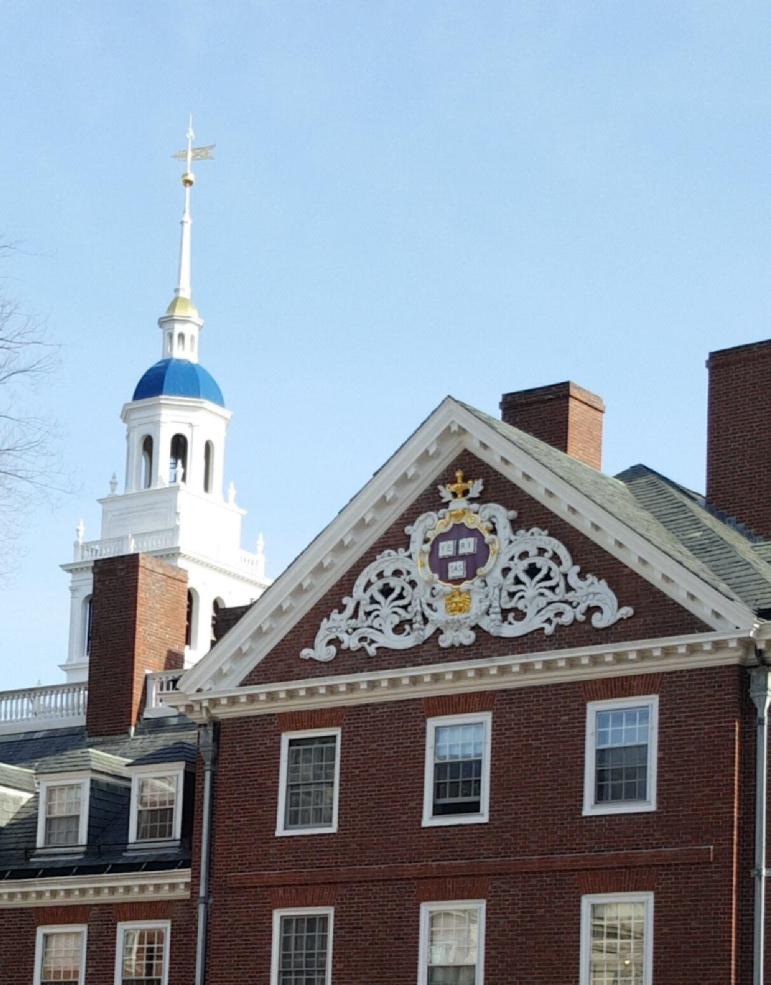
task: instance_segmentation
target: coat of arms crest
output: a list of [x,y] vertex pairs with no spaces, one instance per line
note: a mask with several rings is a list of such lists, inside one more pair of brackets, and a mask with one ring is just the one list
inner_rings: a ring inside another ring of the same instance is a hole
[[351,596],[344,598],[342,611],[335,611],[322,621],[312,648],[303,649],[300,657],[325,662],[334,659],[338,644],[342,649],[363,650],[373,656],[380,647],[399,650],[417,646],[437,631],[440,647],[470,645],[476,638],[475,626],[497,637],[518,637],[537,630],[551,635],[556,627],[584,620],[590,609],[592,626],[601,629],[633,614],[631,607],[621,607],[607,583],[593,575],[582,575],[564,545],[540,528],[512,531],[511,521],[517,515],[498,504],[476,502],[484,487],[481,479],[466,481],[461,471],[456,471],[454,481],[437,487],[445,508],[424,514],[404,530],[410,537],[409,547],[383,551],[357,578]]

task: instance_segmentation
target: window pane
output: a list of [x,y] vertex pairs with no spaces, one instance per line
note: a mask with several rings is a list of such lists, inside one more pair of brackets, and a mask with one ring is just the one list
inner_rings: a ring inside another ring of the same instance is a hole
[[333,735],[288,740],[285,818],[285,828],[325,827],[333,823],[336,754],[337,738]]
[[124,930],[122,962],[122,985],[161,985],[163,974],[165,939],[165,930],[161,928],[139,928]]
[[478,912],[475,908],[431,912],[429,916],[428,967],[428,985],[475,985],[478,941]]
[[80,979],[80,971],[82,932],[56,932],[44,934],[41,970],[41,985],[49,985],[49,983],[78,983]]
[[643,985],[644,967],[644,937],[645,905],[641,902],[613,902],[592,904],[590,985]]
[[172,838],[174,833],[174,808],[176,799],[177,779],[174,775],[170,776],[140,778],[138,784],[137,840],[155,840]]
[[433,803],[433,816],[480,813],[481,808],[481,786],[485,736],[485,723],[472,723],[435,727],[435,740]]
[[44,845],[49,846],[69,846],[79,844],[79,834],[82,788],[81,784],[69,784],[48,787],[45,796],[45,828]]
[[304,915],[282,917],[280,923],[278,985],[325,985],[326,979],[328,935],[328,915]]
[[598,712],[596,718],[596,769],[595,802],[602,803],[646,800],[648,795],[648,765],[649,707],[643,706],[636,708],[617,709]]

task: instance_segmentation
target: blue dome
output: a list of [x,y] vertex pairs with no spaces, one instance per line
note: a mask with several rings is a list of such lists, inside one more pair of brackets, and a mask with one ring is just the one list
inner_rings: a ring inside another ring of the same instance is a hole
[[203,399],[224,407],[224,397],[217,383],[208,371],[201,365],[184,359],[166,358],[151,366],[143,375],[135,388],[133,396],[134,401],[160,396],[172,396]]

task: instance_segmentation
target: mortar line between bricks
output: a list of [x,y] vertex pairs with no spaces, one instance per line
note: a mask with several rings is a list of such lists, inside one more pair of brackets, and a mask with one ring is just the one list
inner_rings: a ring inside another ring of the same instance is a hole
[[579,853],[563,855],[509,857],[472,861],[425,862],[366,866],[329,867],[314,869],[243,873],[232,874],[226,878],[227,888],[275,887],[279,886],[421,880],[429,879],[518,874],[536,874],[558,871],[572,871],[674,865],[690,865],[710,864],[714,859],[714,845],[697,845],[692,846],[595,853]]

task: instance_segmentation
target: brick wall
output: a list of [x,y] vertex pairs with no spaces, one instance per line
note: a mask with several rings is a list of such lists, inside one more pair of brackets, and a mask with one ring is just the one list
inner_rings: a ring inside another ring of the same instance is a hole
[[[581,894],[601,892],[654,891],[654,964],[656,985],[736,985],[747,980],[747,934],[751,932],[751,887],[741,866],[752,840],[751,824],[740,825],[739,812],[747,798],[753,715],[746,702],[746,671],[733,667],[544,686],[449,698],[374,704],[293,715],[272,715],[222,722],[214,798],[214,846],[208,985],[269,981],[272,909],[280,907],[335,906],[333,978],[334,984],[414,985],[417,967],[419,906],[425,900],[484,898],[487,902],[485,985],[575,985],[578,975]],[[654,813],[582,817],[586,701],[654,693],[659,695],[658,807]],[[426,720],[429,715],[484,709],[493,711],[490,818],[487,824],[421,827]],[[341,727],[341,768],[338,833],[275,838],[281,731],[333,725]]]
[[572,382],[567,381],[562,383],[504,394],[500,403],[503,421],[532,435],[596,469],[601,468],[602,431],[604,404],[600,397]]
[[97,561],[94,566],[91,652],[89,662],[89,694],[87,714],[87,733],[92,736],[118,734],[129,731],[138,719],[144,688],[146,672],[182,667],[185,637],[187,585],[187,572],[146,555],[134,554]]
[[709,374],[706,495],[709,502],[765,538],[771,537],[771,340],[710,353],[707,363]]

